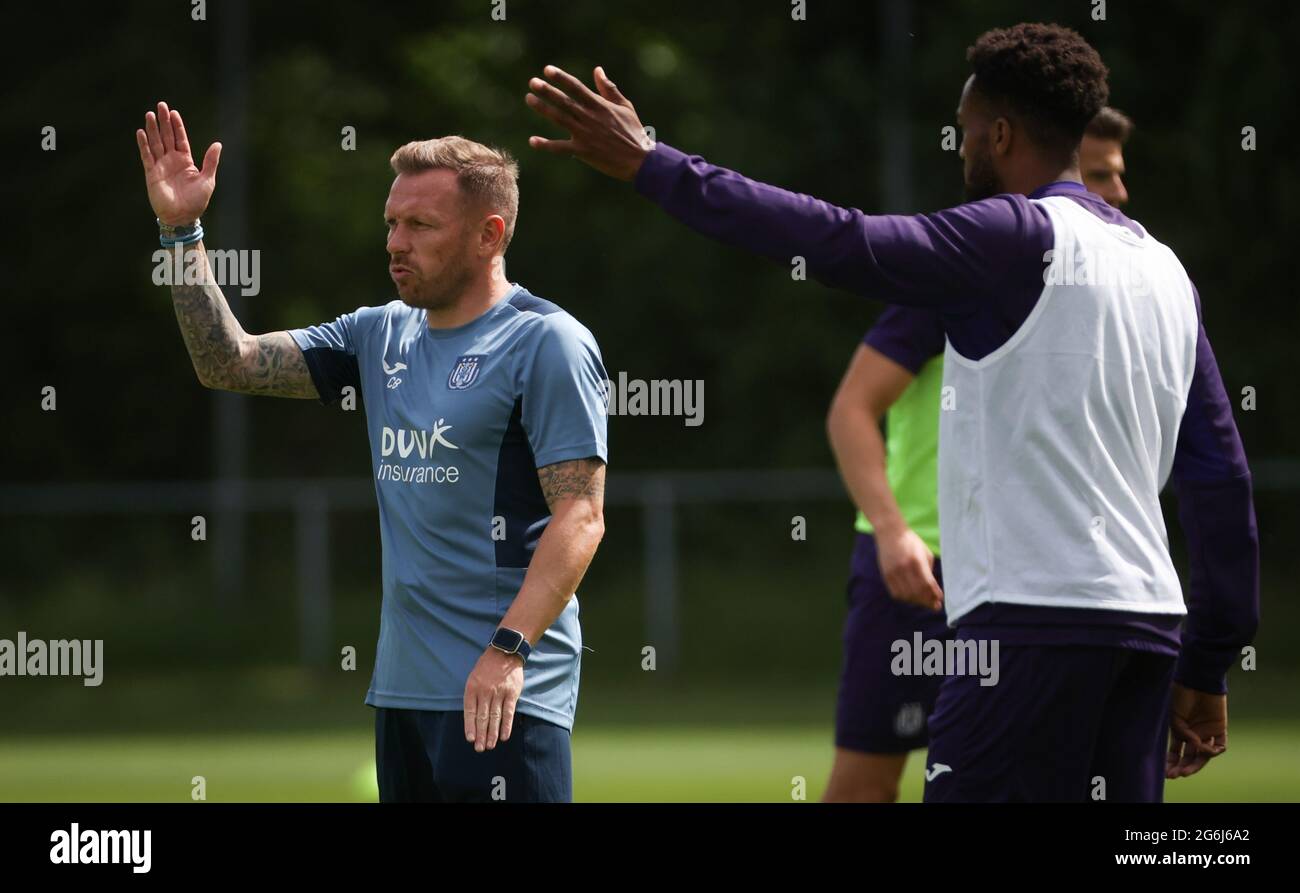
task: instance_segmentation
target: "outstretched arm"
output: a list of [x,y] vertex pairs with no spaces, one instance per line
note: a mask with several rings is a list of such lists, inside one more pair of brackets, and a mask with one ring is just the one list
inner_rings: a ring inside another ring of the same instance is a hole
[[[199,380],[205,386],[244,393],[305,398],[318,396],[300,349],[286,331],[253,336],[245,332],[233,314],[212,274],[202,240],[172,249],[183,252],[180,268],[202,270],[201,282],[172,282],[173,302],[181,332]],[[206,209],[213,190],[222,145],[215,143],[206,151],[202,170],[195,166],[181,115],[160,101],[156,112],[146,113],[144,128],[136,131],[150,202],[161,223],[175,228],[194,224]]]
[[651,144],[632,105],[598,67],[595,71],[596,93],[574,77],[551,65],[543,78],[532,78],[526,103],[540,115],[568,132],[567,140],[530,137],[530,146],[540,151],[572,156],[617,179],[634,181],[636,189],[674,217],[708,237],[787,264],[802,258],[810,276],[829,286],[887,302],[963,316],[1019,297],[1022,292],[1036,298],[1042,289],[1043,254],[1054,242],[1047,214],[1020,195],[1003,195],[925,215],[871,215],[767,184],[685,154],[664,143]]

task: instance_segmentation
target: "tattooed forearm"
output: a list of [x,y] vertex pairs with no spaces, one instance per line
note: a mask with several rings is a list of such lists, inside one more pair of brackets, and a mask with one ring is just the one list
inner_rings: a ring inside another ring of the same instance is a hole
[[597,457],[556,463],[537,470],[543,494],[549,507],[554,509],[556,501],[569,498],[584,498],[596,500],[598,504],[603,502],[605,475],[605,464]]
[[200,284],[178,283],[172,285],[173,302],[181,333],[200,381],[208,387],[260,395],[313,398],[317,393],[301,351],[286,331],[253,336],[245,332],[231,311],[208,266],[202,241],[185,247],[185,268],[192,264],[191,253],[197,251],[203,255],[204,282]]

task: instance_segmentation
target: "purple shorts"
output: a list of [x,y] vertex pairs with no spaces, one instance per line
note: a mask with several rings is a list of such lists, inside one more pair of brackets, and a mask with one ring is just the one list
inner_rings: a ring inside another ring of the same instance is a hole
[[[1120,647],[1065,645],[999,645],[999,677],[996,685],[982,686],[973,674],[946,677],[928,727],[931,739],[927,762],[926,802],[1057,802],[1062,801],[1161,802],[1175,657]],[[979,633],[960,628],[958,639],[975,639]]]
[[[896,754],[927,746],[927,719],[936,703],[942,676],[897,675],[890,670],[894,658],[893,643],[899,640],[911,642],[918,631],[924,639],[946,640],[952,635],[942,611],[936,612],[892,600],[880,574],[874,536],[859,533],[854,547],[848,590],[848,611],[843,634],[844,656],[837,703],[835,742],[837,747],[872,754]],[[942,587],[941,563],[936,559],[934,573]]]

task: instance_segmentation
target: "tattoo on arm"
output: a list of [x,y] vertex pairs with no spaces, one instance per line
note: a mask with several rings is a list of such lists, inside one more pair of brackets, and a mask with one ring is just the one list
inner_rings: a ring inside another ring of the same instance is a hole
[[605,463],[596,457],[552,464],[538,469],[538,475],[543,494],[549,507],[553,510],[558,500],[570,498],[585,498],[603,501],[605,474]]
[[193,261],[189,255],[194,250],[203,254],[204,282],[200,284],[176,283],[172,285],[173,303],[181,333],[200,381],[209,387],[251,394],[315,399],[318,395],[301,351],[288,333],[283,331],[255,336],[246,333],[232,313],[208,266],[202,242],[185,247],[187,268]]
[[301,350],[287,331],[282,331],[254,336],[252,349],[246,351],[244,363],[234,370],[233,390],[253,394],[301,398],[317,398],[318,394]]

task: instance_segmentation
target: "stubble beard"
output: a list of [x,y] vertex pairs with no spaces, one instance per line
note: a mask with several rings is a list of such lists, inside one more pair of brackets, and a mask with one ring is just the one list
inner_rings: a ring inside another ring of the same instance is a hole
[[468,289],[474,278],[466,251],[462,250],[450,260],[435,280],[427,282],[422,281],[414,283],[415,291],[409,297],[399,293],[399,297],[409,306],[420,309],[440,311],[455,307]]
[[964,195],[967,202],[979,201],[1000,194],[1005,191],[992,165],[987,156],[974,156],[969,173],[964,182]]

